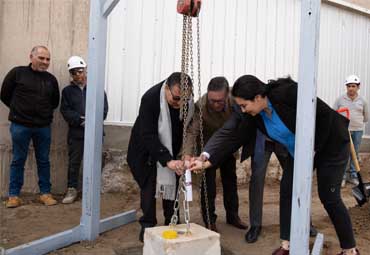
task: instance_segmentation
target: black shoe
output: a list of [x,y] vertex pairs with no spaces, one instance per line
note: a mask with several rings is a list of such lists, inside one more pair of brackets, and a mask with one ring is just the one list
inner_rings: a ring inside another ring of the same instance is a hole
[[316,237],[318,233],[318,232],[315,227],[311,224],[310,227],[310,237]]
[[227,219],[227,224],[229,224],[239,229],[247,229],[247,225],[241,221],[242,220],[238,217],[235,218],[231,220]]
[[251,243],[253,243],[257,241],[258,239],[258,237],[261,231],[261,226],[251,226],[247,233],[246,232],[245,238],[246,242]]

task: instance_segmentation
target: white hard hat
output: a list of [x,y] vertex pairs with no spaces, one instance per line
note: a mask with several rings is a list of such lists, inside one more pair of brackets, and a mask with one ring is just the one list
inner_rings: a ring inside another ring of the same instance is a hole
[[86,68],[86,63],[81,57],[77,56],[71,56],[68,61],[67,64],[68,70],[70,70],[76,68]]
[[351,75],[347,77],[345,81],[345,85],[350,84],[360,84],[360,80],[358,76],[354,75]]

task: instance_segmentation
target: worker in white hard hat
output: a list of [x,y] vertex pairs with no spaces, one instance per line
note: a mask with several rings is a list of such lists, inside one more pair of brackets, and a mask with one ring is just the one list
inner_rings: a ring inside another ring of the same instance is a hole
[[[355,75],[351,75],[346,78],[345,83],[347,91],[346,93],[337,98],[333,107],[335,110],[339,110],[341,108],[349,108],[349,115],[350,119],[349,128],[355,149],[357,157],[359,151],[363,133],[364,127],[364,123],[368,122],[368,105],[366,100],[359,94],[360,84],[360,78]],[[358,180],[357,173],[355,169],[351,157],[349,167],[346,172],[342,184],[343,187],[347,181],[357,186]]]
[[[69,127],[67,139],[69,160],[68,169],[68,189],[65,197],[61,203],[67,204],[72,203],[76,200],[78,192],[77,193],[81,162],[83,157],[84,141],[85,110],[86,102],[87,76],[86,68],[87,68],[86,62],[80,56],[73,56],[68,59],[67,65],[71,79],[71,83],[65,87],[62,91],[61,107],[60,109],[63,116]],[[107,98],[104,94],[104,119],[106,118],[108,110]]]

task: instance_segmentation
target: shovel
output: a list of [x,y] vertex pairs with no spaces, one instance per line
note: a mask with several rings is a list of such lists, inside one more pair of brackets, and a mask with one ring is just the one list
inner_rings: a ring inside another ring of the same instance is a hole
[[[365,203],[368,201],[368,197],[370,196],[370,183],[368,183],[364,184],[360,172],[360,168],[357,157],[354,147],[350,131],[349,133],[350,143],[350,148],[351,156],[355,169],[357,173],[359,184],[353,188],[352,189],[352,193],[360,207]],[[339,113],[345,112],[347,119],[349,119],[349,115],[350,113],[348,108],[341,108],[336,111]]]
[[368,200],[368,194],[370,186],[369,184],[364,184],[360,173],[360,168],[356,154],[351,136],[351,134],[349,134],[350,140],[350,145],[351,157],[354,164],[355,170],[356,168],[359,183],[358,185],[352,188],[352,193],[356,200],[359,206],[361,206],[367,202]]

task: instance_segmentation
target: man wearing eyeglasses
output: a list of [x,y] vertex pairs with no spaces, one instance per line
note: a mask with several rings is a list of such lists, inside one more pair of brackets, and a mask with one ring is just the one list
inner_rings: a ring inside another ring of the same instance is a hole
[[58,202],[51,196],[50,169],[49,155],[51,140],[51,125],[53,118],[54,109],[58,106],[60,93],[57,80],[51,73],[47,72],[50,62],[50,51],[44,46],[36,46],[31,50],[30,57],[30,64],[27,66],[19,66],[12,69],[5,77],[1,89],[1,100],[9,109],[10,130],[12,141],[12,159],[10,171],[9,198],[6,203],[6,208],[14,208],[19,206],[23,203],[19,197],[23,183],[25,162],[28,154],[29,146],[31,139],[35,152],[39,180],[40,196],[40,201],[47,206],[55,205]]
[[[190,160],[191,156],[196,155],[197,145],[199,146],[200,127],[199,114],[200,107],[202,109],[204,144],[208,141],[212,134],[222,126],[230,116],[232,111],[231,106],[232,101],[229,92],[229,84],[225,77],[216,77],[211,79],[208,85],[207,92],[196,104],[196,109],[194,117],[188,129],[188,138],[185,143],[184,150],[185,160]],[[246,229],[247,227],[240,219],[238,212],[239,206],[237,190],[236,161],[235,155],[231,154],[218,166],[206,170],[206,179],[210,226],[208,226],[207,211],[204,193],[204,188],[202,185],[202,191],[201,200],[203,220],[206,226],[212,230],[217,232],[216,221],[217,216],[215,212],[216,184],[216,171],[219,167],[222,181],[223,189],[224,206],[226,211],[226,222],[235,227],[241,229]]]
[[[71,79],[71,83],[62,90],[62,97],[60,110],[69,127],[67,138],[69,162],[68,163],[68,186],[67,193],[61,203],[68,204],[72,203],[76,200],[78,192],[77,192],[79,177],[81,162],[83,158],[84,144],[85,111],[86,105],[86,96],[87,82],[86,63],[80,56],[73,56],[69,58],[67,65]],[[106,94],[104,94],[104,119],[106,118],[108,111],[108,104]]]
[[[140,188],[141,207],[143,215],[139,220],[141,225],[141,229],[138,240],[143,241],[144,237],[145,228],[152,227],[157,224],[156,213],[156,198],[161,198],[162,202],[165,225],[168,225],[174,212],[174,202],[176,194],[178,182],[178,176],[182,174],[184,169],[184,161],[177,159],[182,145],[184,121],[186,125],[190,121],[194,108],[192,96],[192,82],[188,76],[179,72],[174,72],[167,79],[152,87],[142,96],[139,110],[139,114],[132,129],[128,148],[127,159],[128,164],[133,175]],[[184,120],[180,114],[180,108],[185,102],[188,107],[188,117]],[[181,90],[180,84],[182,80],[188,84],[188,89]]]
[[[345,82],[347,93],[344,94],[337,98],[333,107],[335,110],[339,110],[341,108],[349,108],[350,118],[349,128],[352,139],[356,153],[357,158],[360,147],[363,133],[364,125],[368,120],[369,111],[367,101],[363,97],[359,95],[360,83],[360,78],[355,75],[351,75],[346,78]],[[348,171],[348,177],[345,173],[342,185],[343,187],[346,181],[358,186],[358,180],[357,173],[354,167],[352,159],[350,158],[349,170]]]

